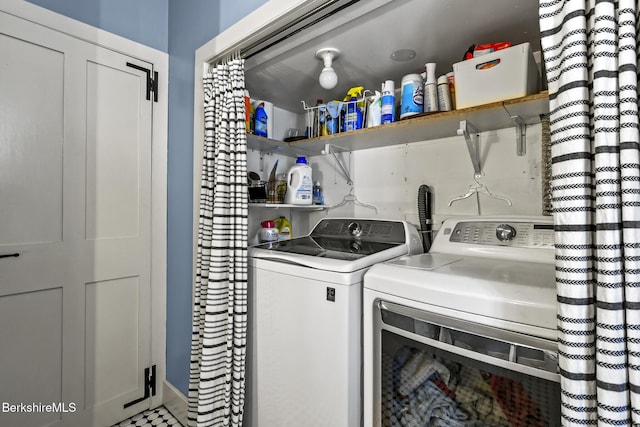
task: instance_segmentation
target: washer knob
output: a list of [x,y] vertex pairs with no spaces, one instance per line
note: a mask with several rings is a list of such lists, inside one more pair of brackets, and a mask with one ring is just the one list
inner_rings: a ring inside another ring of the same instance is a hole
[[359,236],[362,232],[362,228],[360,224],[357,222],[351,222],[348,226],[348,230],[352,236]]
[[510,241],[516,236],[516,232],[515,228],[507,224],[501,224],[497,226],[496,231],[496,237],[497,237],[499,241]]

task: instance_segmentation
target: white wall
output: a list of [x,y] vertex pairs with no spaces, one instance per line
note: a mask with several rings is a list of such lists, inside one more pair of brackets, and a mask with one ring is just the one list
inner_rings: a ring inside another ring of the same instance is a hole
[[[250,214],[252,224],[251,235],[257,231],[259,221],[283,215],[292,220],[295,235],[304,235],[321,218],[327,216],[335,217],[340,216],[405,220],[418,225],[417,194],[419,186],[423,184],[431,186],[434,192],[434,229],[444,218],[456,215],[479,215],[475,196],[447,205],[450,199],[466,193],[473,180],[474,172],[464,139],[460,136],[453,136],[448,138],[346,153],[345,158],[350,165],[354,183],[354,193],[360,201],[375,205],[378,209],[377,213],[371,209],[350,205],[335,209],[312,212],[297,211],[288,209],[252,208]],[[542,215],[541,125],[534,125],[527,128],[527,155],[521,157],[516,155],[515,128],[510,128],[481,133],[480,138],[481,163],[485,174],[481,180],[491,192],[509,197],[512,202],[510,207],[503,201],[480,195],[480,214],[485,215]],[[315,180],[320,180],[324,190],[326,205],[333,205],[341,202],[350,189],[331,156],[315,156],[310,158]],[[279,156],[264,154],[262,172],[260,172],[260,153],[249,150],[249,169],[260,173],[265,180],[277,158],[279,158],[278,171],[286,172],[294,163],[295,159]]]

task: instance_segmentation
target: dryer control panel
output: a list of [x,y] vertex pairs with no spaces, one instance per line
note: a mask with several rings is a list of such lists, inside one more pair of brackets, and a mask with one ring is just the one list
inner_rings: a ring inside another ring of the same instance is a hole
[[521,222],[511,221],[507,222],[497,221],[462,221],[455,224],[454,228],[446,227],[441,229],[441,233],[449,236],[448,240],[452,243],[460,243],[480,245],[501,246],[508,246],[522,248],[554,248],[554,236],[553,225],[549,223]]

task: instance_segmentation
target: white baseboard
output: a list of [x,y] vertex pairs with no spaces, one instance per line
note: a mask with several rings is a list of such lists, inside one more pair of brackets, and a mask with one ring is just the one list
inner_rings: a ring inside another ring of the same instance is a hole
[[183,426],[187,427],[188,411],[188,398],[172,385],[166,381],[163,381],[163,404],[171,413]]

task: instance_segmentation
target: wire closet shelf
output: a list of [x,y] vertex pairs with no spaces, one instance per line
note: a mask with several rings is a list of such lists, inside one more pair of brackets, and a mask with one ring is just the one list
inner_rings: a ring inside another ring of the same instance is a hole
[[313,138],[347,132],[363,127],[367,113],[368,106],[367,97],[371,92],[369,90],[365,90],[362,97],[347,101],[330,101],[326,103],[320,103],[315,106],[309,106],[305,101],[301,101],[303,107],[305,119],[305,136],[308,138]]

